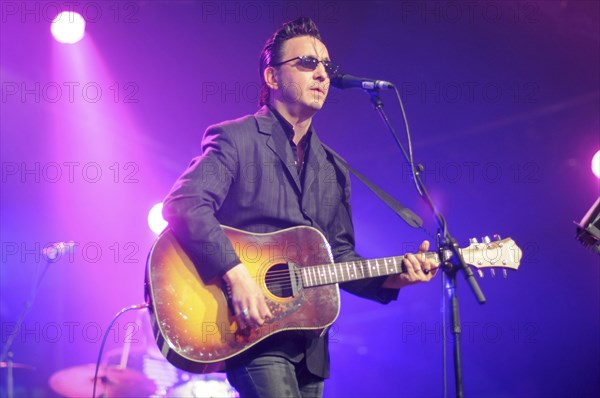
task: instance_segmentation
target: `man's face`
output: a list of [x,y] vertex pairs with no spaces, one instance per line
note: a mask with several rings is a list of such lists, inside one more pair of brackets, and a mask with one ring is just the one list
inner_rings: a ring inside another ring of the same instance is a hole
[[[274,97],[283,103],[291,113],[310,116],[322,108],[328,92],[330,80],[323,64],[319,63],[314,71],[302,65],[298,59],[278,66],[275,71],[278,87],[273,91]],[[310,36],[300,36],[287,40],[282,47],[282,62],[301,56],[310,56],[322,61],[329,61],[329,56],[326,46],[319,40]]]

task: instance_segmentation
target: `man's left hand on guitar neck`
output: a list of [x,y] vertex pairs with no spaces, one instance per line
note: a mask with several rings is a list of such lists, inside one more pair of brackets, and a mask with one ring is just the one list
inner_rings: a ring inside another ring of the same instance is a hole
[[438,269],[438,265],[434,263],[426,257],[425,253],[429,250],[430,243],[426,240],[421,243],[417,254],[411,254],[409,253],[404,256],[403,264],[407,271],[400,274],[389,276],[384,282],[382,287],[386,288],[399,289],[403,287],[417,283],[430,281],[437,273]]

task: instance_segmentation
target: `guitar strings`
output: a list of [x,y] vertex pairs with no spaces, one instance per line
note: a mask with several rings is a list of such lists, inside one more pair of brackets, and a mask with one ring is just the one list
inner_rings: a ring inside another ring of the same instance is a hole
[[[337,263],[338,267],[331,268],[331,265],[320,265],[301,267],[297,269],[307,272],[314,269],[318,274],[322,276],[330,274],[344,273],[348,273],[354,270],[358,270],[356,273],[364,273],[370,269],[375,269],[379,272],[381,270],[388,271],[389,266],[385,264],[380,264],[376,263],[375,266],[372,264],[357,262],[359,263]],[[270,274],[290,275],[290,269],[284,269],[282,270],[267,271]],[[323,271],[328,268],[333,269],[333,271],[328,271],[323,274]],[[394,264],[394,268],[397,268],[398,264]],[[401,271],[397,273],[403,272]]]
[[[404,256],[395,256],[376,259],[328,264],[312,265],[290,270],[286,269],[267,271],[264,279],[266,283],[277,284],[279,288],[287,289],[295,285],[292,281],[294,276],[301,281],[302,285],[307,286],[315,286],[321,284],[330,284],[354,280],[357,274],[358,279],[395,274],[400,274],[405,272],[402,268],[398,269],[398,263],[404,259]],[[427,258],[433,258],[437,260],[437,253],[429,252],[425,254]],[[389,272],[389,261],[394,261],[394,266],[393,272]],[[254,279],[258,282],[263,278],[255,277]],[[348,277],[343,276],[345,272]],[[299,276],[296,271],[300,271]],[[377,272],[377,276],[372,274]]]
[[[389,267],[385,264],[381,264],[376,260],[366,260],[363,262],[353,262],[337,263],[332,272],[326,269],[331,267],[331,264],[319,265],[303,267],[298,269],[302,271],[299,278],[304,284],[313,285],[313,281],[322,282],[323,278],[331,283],[343,282],[354,279],[355,274],[362,278],[371,277],[372,275],[371,269],[374,268],[379,276],[383,270],[385,275],[389,274]],[[265,276],[265,281],[269,283],[278,283],[280,288],[287,288],[292,286],[292,280],[289,269],[279,270],[268,271]],[[393,273],[399,274],[403,272],[401,268],[399,271],[395,268]],[[397,259],[402,257],[379,259],[384,261],[390,259]],[[349,278],[344,277],[344,273],[348,274]],[[376,268],[370,263],[374,261]],[[349,267],[352,267],[352,271],[357,271],[352,273]],[[393,266],[397,269],[397,263]],[[296,275],[293,269],[292,273]],[[315,271],[311,274],[311,270]]]

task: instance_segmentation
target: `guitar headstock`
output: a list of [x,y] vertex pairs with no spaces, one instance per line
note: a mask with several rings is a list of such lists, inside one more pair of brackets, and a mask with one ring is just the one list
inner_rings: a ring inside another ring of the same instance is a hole
[[492,276],[496,276],[494,270],[498,268],[502,269],[506,278],[506,269],[518,270],[522,256],[522,252],[513,239],[509,238],[502,239],[496,234],[493,241],[487,236],[482,239],[482,243],[473,238],[469,246],[460,250],[466,263],[471,265],[477,269],[480,277],[483,277],[483,269],[490,269]]

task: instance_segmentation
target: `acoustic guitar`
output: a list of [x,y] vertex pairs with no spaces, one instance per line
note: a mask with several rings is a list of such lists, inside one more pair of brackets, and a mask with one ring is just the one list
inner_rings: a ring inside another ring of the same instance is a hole
[[[149,303],[153,328],[159,348],[168,361],[180,368],[195,373],[209,373],[224,369],[224,361],[241,353],[273,334],[287,330],[312,330],[316,333],[323,333],[337,318],[340,308],[340,300],[338,283],[405,272],[402,265],[403,256],[334,263],[329,245],[322,233],[313,227],[299,226],[271,233],[257,234],[223,226],[224,231],[244,265],[263,290],[273,318],[257,329],[238,328],[226,286],[222,280],[203,281],[196,269],[203,264],[193,264],[168,227],[158,238],[149,252],[146,274],[146,298]],[[522,253],[511,238],[490,242],[472,243],[461,251],[465,261],[480,270],[487,268],[518,269]],[[439,253],[425,253],[435,263],[440,264]]]

